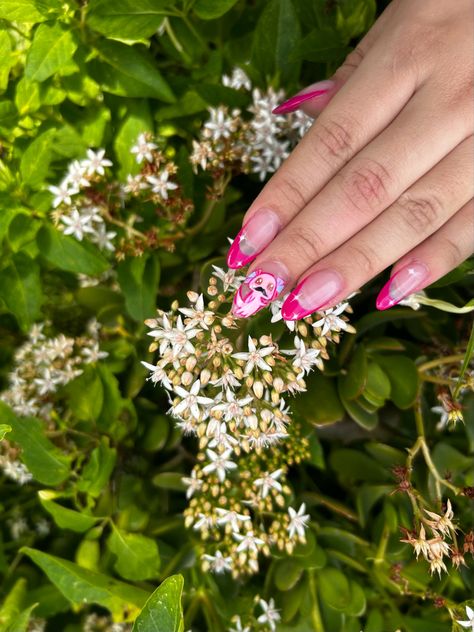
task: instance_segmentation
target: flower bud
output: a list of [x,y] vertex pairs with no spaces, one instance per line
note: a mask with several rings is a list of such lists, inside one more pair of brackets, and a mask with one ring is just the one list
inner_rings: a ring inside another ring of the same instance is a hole
[[273,404],[278,405],[280,401],[280,398],[279,393],[272,389],[271,394],[271,400]]
[[267,384],[272,385],[273,381],[273,377],[271,373],[269,371],[265,371],[263,374],[263,378]]
[[188,386],[193,383],[194,379],[194,377],[192,373],[188,371],[184,371],[181,377],[181,384],[185,386]]
[[283,392],[285,385],[283,379],[280,377],[275,377],[273,380],[273,387],[276,392],[279,393]]
[[171,309],[172,311],[176,311],[179,307],[179,302],[176,300],[174,300],[171,305]]
[[195,368],[197,361],[197,360],[196,356],[192,355],[186,359],[185,367],[187,371],[193,371],[194,367]]
[[271,335],[262,335],[259,339],[259,343],[263,346],[270,346],[274,343],[273,342]]
[[254,380],[253,376],[250,375],[246,377],[245,383],[248,388],[251,388],[254,381]]
[[218,291],[216,287],[214,286],[210,286],[207,288],[207,292],[210,296],[214,296],[218,294]]
[[252,388],[257,398],[261,399],[263,395],[264,389],[263,383],[260,381],[255,381]]
[[200,374],[200,378],[201,386],[205,386],[207,385],[209,381],[211,376],[211,372],[207,369],[203,369]]
[[195,303],[198,299],[199,298],[199,294],[196,292],[191,290],[187,292],[187,296],[188,298],[191,303]]

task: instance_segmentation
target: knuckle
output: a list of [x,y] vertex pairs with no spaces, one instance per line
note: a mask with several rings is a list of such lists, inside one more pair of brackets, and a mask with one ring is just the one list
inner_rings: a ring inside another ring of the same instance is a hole
[[277,207],[281,206],[282,199],[287,209],[288,205],[293,208],[301,209],[306,205],[307,200],[303,192],[306,189],[293,176],[279,172],[272,182],[273,187],[274,185],[275,200],[279,200],[278,204],[275,202],[272,206]]
[[312,227],[305,225],[296,225],[288,229],[288,242],[296,253],[298,253],[298,259],[313,262],[317,261],[324,255],[324,246],[321,239]]
[[352,262],[351,267],[361,271],[367,279],[374,277],[380,270],[380,259],[375,250],[365,243],[361,246],[353,244],[348,245],[347,260]]
[[360,45],[353,50],[348,54],[345,60],[341,66],[338,71],[345,75],[349,72],[351,72],[357,68],[361,63],[365,56],[365,53]]
[[463,253],[461,247],[455,241],[448,237],[445,237],[441,246],[441,251],[445,253],[447,260],[449,263],[450,269],[452,269],[459,265],[465,258],[465,253]]
[[408,193],[404,193],[399,199],[397,204],[401,212],[401,217],[408,229],[423,234],[428,232],[431,226],[435,224],[441,213],[442,206],[441,202],[433,192],[429,195],[421,197],[413,197]]
[[355,152],[353,133],[352,131],[353,123],[345,122],[340,123],[332,120],[326,121],[320,119],[314,127],[313,141],[318,157],[323,159],[332,166],[344,164]]
[[361,163],[338,176],[344,197],[354,206],[360,211],[367,209],[371,209],[375,206],[379,206],[385,202],[388,198],[388,189],[391,178],[389,171],[380,162],[372,160],[367,160]]

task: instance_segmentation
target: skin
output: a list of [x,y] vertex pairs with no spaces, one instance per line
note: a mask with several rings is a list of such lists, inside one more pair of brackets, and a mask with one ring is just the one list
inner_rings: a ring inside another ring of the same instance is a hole
[[266,262],[276,262],[286,267],[288,274],[286,293],[314,271],[335,270],[343,281],[340,290],[324,307],[333,306],[393,263],[391,276],[414,260],[423,263],[429,271],[420,290],[444,275],[472,254],[474,249],[474,113],[473,102],[474,40],[474,8],[472,0],[394,0],[332,78],[336,85],[328,94],[311,99],[300,106],[307,114],[318,117],[311,129],[253,202],[244,219],[244,225],[259,209],[270,208],[278,214],[282,227],[273,240],[253,261],[249,271],[259,268],[265,270]]

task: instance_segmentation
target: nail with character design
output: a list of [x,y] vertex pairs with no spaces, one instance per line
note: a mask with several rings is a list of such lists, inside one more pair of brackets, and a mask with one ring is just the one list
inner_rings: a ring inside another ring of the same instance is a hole
[[249,317],[268,305],[272,301],[280,294],[287,283],[289,274],[285,266],[276,262],[268,262],[249,273],[244,281],[237,291],[234,297],[232,309],[233,316],[242,317]]

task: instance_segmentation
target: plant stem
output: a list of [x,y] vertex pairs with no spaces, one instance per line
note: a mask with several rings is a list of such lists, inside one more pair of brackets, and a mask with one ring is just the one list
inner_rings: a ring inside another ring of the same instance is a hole
[[315,578],[314,576],[314,572],[309,572],[309,585],[312,599],[311,616],[311,620],[313,627],[314,632],[325,632],[320,612]]
[[467,369],[474,355],[474,323],[473,323],[469,339],[464,357],[463,362],[461,369],[455,389],[453,393],[453,399],[456,399],[458,397],[460,390],[462,386],[462,380]]
[[380,539],[375,558],[374,558],[373,562],[377,565],[381,564],[385,562],[385,554],[388,543],[390,532],[386,524],[384,527]]
[[441,358],[437,358],[429,361],[422,364],[417,367],[419,372],[425,372],[430,369],[435,368],[442,365],[449,364],[453,364],[462,361],[464,358],[464,354],[454,354],[456,355],[446,356]]

